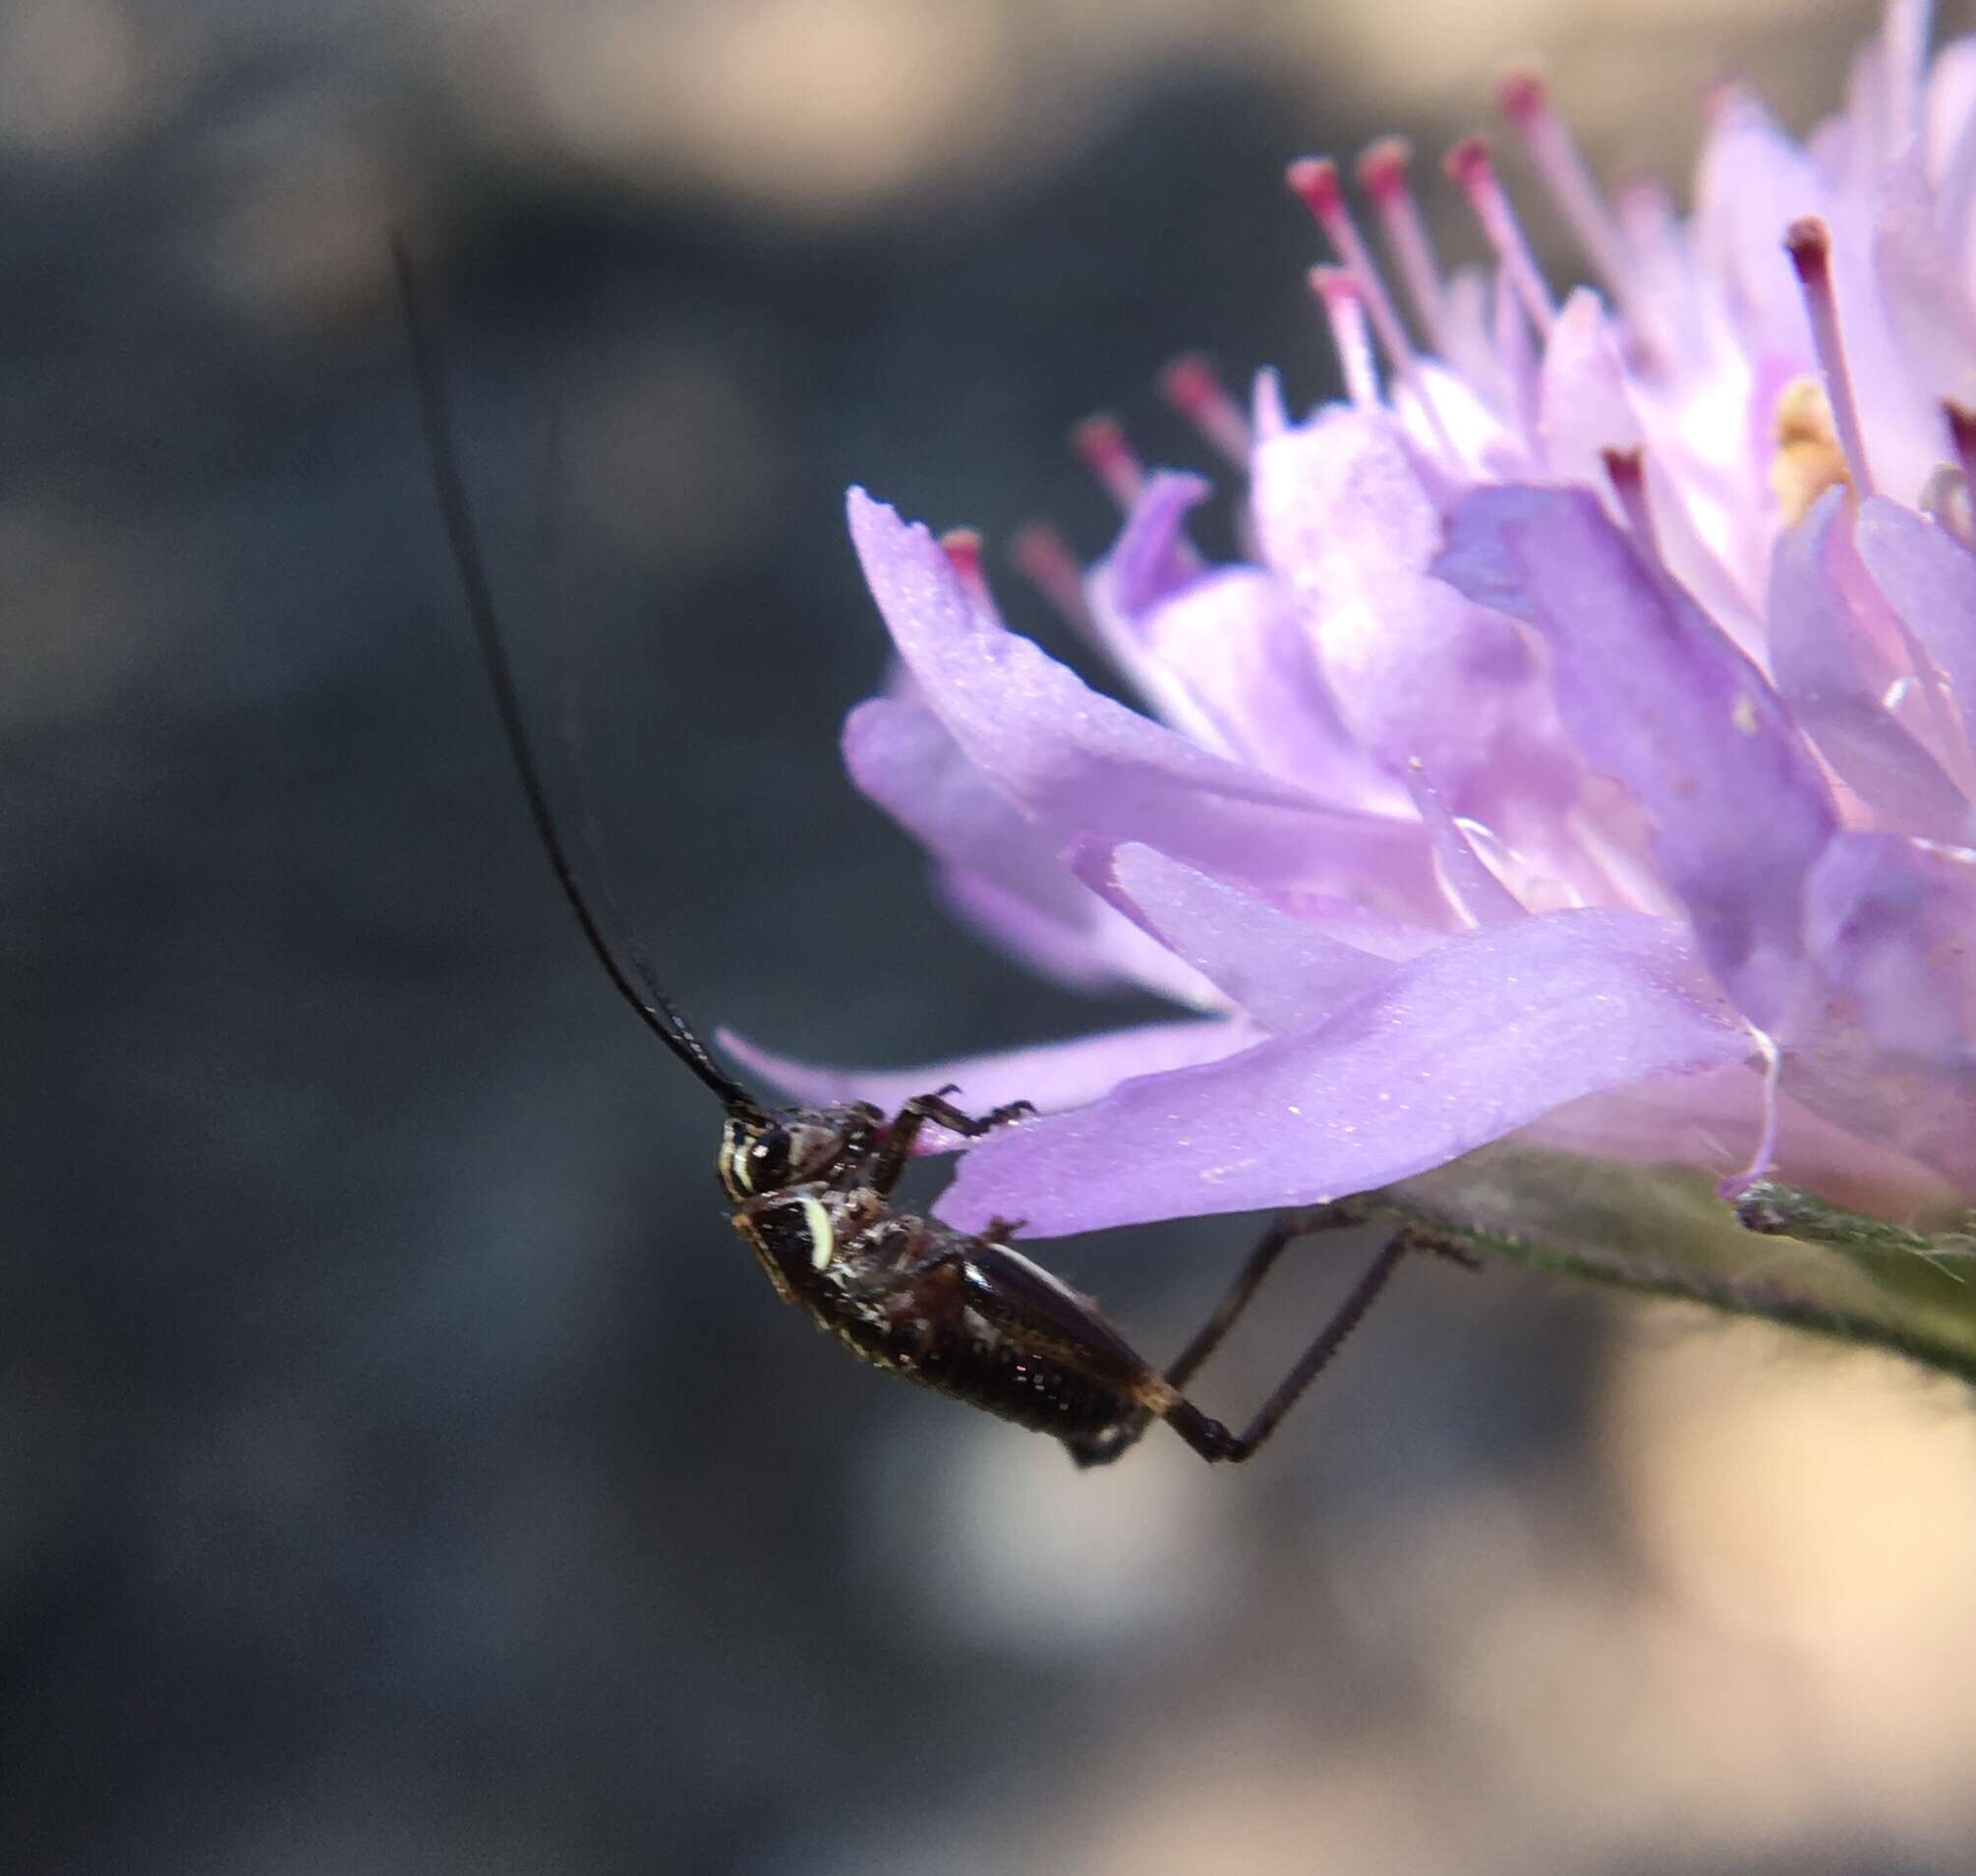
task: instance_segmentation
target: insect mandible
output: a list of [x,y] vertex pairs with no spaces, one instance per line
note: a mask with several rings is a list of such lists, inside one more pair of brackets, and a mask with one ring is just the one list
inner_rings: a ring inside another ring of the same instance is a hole
[[1059,1439],[1081,1467],[1115,1460],[1160,1420],[1205,1460],[1242,1462],[1257,1450],[1348,1337],[1409,1250],[1455,1256],[1453,1249],[1405,1227],[1395,1233],[1249,1425],[1237,1434],[1196,1407],[1183,1391],[1229,1331],[1284,1250],[1302,1236],[1364,1221],[1349,1203],[1309,1207],[1275,1218],[1209,1320],[1164,1373],[1140,1356],[1091,1300],[1011,1247],[1017,1225],[998,1219],[979,1237],[893,1206],[892,1195],[929,1122],[973,1139],[1032,1112],[1022,1101],[974,1117],[948,1102],[951,1086],[909,1100],[893,1116],[862,1102],[778,1108],[762,1101],[719,1065],[682,1012],[633,952],[628,972],[586,901],[553,816],[522,712],[451,436],[447,386],[402,241],[392,250],[435,491],[505,740],[538,836],[584,936],[621,999],[720,1102],[726,1116],[716,1164],[734,1226],[778,1292],[868,1363]]

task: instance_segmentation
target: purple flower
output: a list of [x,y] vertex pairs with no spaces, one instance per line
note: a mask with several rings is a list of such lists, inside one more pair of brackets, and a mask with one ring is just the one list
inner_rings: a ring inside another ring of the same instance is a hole
[[1339,348],[1348,398],[1293,422],[1266,372],[1246,417],[1197,362],[1175,368],[1167,388],[1246,476],[1245,561],[1212,565],[1187,538],[1200,477],[1141,471],[1115,428],[1087,428],[1083,448],[1126,511],[1111,552],[1080,575],[1049,535],[1028,539],[1022,559],[1122,673],[1142,708],[1112,701],[1001,622],[969,536],[941,541],[854,489],[849,528],[903,672],[845,726],[854,783],[926,844],[954,908],[1007,950],[1067,984],[1142,984],[1191,1013],[1171,1023],[892,1073],[815,1070],[728,1044],[803,1097],[890,1099],[953,1082],[976,1109],[1026,1097],[1044,1114],[974,1144],[941,1209],[963,1228],[1017,1215],[1042,1236],[1170,1216],[1296,1205],[1393,1186],[1499,1139],[1748,1179],[1770,1172],[1889,1216],[1976,1198],[1976,581],[1969,490],[1976,449],[1976,38],[1925,57],[1920,9],[1898,3],[1857,62],[1846,109],[1797,146],[1741,90],[1718,96],[1689,221],[1645,184],[1606,202],[1534,78],[1511,79],[1502,99],[1601,283],[1556,301],[1476,139],[1448,158],[1494,254],[1489,267],[1444,274],[1427,245],[1400,145],[1375,145],[1359,167],[1407,306],[1404,316],[1354,222],[1333,164],[1306,159],[1289,174],[1338,256],[1312,279]]

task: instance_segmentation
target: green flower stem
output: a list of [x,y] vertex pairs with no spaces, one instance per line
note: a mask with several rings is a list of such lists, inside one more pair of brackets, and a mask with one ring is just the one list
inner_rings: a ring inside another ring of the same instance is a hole
[[1727,1314],[1767,1320],[1844,1345],[1882,1349],[1967,1382],[1976,1382],[1976,1231],[1967,1215],[1929,1231],[1848,1211],[1802,1191],[1767,1182],[1752,1188],[1733,1205],[1705,1178],[1685,1169],[1637,1167],[1498,1146],[1380,1191],[1358,1196],[1338,1210],[1405,1228],[1424,1248],[1453,1255],[1489,1256],[1635,1294],[1685,1301]]

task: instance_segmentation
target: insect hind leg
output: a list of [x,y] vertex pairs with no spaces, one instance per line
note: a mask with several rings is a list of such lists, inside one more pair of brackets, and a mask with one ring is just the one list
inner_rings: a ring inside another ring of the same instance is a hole
[[1156,1418],[1161,1419],[1207,1462],[1241,1463],[1255,1453],[1342,1347],[1410,1251],[1444,1255],[1472,1269],[1475,1260],[1453,1246],[1407,1226],[1393,1236],[1240,1436],[1202,1412],[1180,1391],[1215,1350],[1252,1299],[1282,1251],[1302,1236],[1362,1222],[1348,1206],[1328,1206],[1283,1215],[1272,1221],[1214,1313],[1168,1371],[1158,1394],[1128,1416],[1097,1433],[1065,1442],[1075,1463],[1086,1468],[1113,1462],[1136,1443]]

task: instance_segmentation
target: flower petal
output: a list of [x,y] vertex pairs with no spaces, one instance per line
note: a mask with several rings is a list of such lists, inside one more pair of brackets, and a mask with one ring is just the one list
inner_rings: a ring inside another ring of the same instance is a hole
[[1389,901],[1433,917],[1434,897],[1424,836],[1417,826],[1326,806],[1300,790],[1209,753],[1092,689],[1030,642],[989,624],[968,605],[951,565],[927,532],[853,489],[848,502],[851,531],[867,577],[900,651],[935,710],[972,763],[1066,853],[1141,840],[1224,877]]
[[[1764,1125],[1765,1089],[1763,1074],[1741,1065],[1729,1065],[1693,1075],[1657,1079],[1585,1097],[1545,1115],[1521,1132],[1518,1139],[1601,1159],[1691,1166],[1718,1177],[1742,1172]],[[1889,1218],[1939,1212],[1952,1203],[1952,1189],[1922,1164],[1815,1114],[1788,1096],[1778,1096],[1776,1145],[1769,1176],[1808,1187],[1828,1201]]]
[[1091,897],[1032,824],[975,768],[933,711],[921,703],[879,696],[854,707],[845,720],[841,743],[847,771],[858,789],[945,862],[978,874],[1065,922],[1076,923],[1086,914]]
[[[952,1085],[958,1105],[977,1113],[1022,1099],[1045,1111],[1081,1106],[1106,1094],[1128,1076],[1180,1070],[1252,1046],[1260,1032],[1246,1021],[1195,1021],[1131,1026],[1058,1042],[898,1069],[852,1068],[812,1064],[782,1057],[724,1027],[715,1038],[724,1052],[801,1101],[823,1104],[865,1099],[891,1114],[909,1099]],[[944,1132],[929,1136],[923,1150],[952,1150],[959,1142]]]
[[1266,1030],[1277,1033],[1308,1026],[1385,979],[1395,967],[1389,961],[1326,937],[1304,922],[1258,899],[1173,860],[1153,849],[1136,844],[1120,847],[1111,859],[1113,885],[1152,932]]
[[[1534,433],[1537,427],[1539,365],[1531,327],[1506,263],[1495,268],[1491,312],[1491,340],[1505,399],[1526,438]],[[1521,467],[1511,467],[1517,457],[1506,455],[1503,461],[1490,465],[1494,474],[1504,477],[1526,473]],[[1527,457],[1531,452],[1526,446],[1516,454]]]
[[1698,169],[1696,216],[1692,236],[1700,260],[1722,283],[1726,302],[1736,309],[1752,356],[1779,355],[1808,363],[1813,354],[1802,296],[1781,244],[1781,232],[1799,215],[1832,212],[1830,192],[1811,159],[1788,138],[1752,94],[1738,86],[1721,90]]
[[1215,719],[1200,709],[1191,693],[1150,651],[1144,639],[1144,620],[1164,602],[1202,577],[1202,561],[1183,533],[1187,514],[1212,493],[1211,485],[1199,476],[1159,470],[1148,477],[1110,551],[1087,570],[1083,584],[1087,610],[1095,635],[1119,671],[1158,717],[1201,745],[1225,756],[1238,753]]
[[843,739],[846,767],[859,789],[948,865],[943,883],[950,899],[993,941],[1018,959],[1075,987],[1099,988],[1124,981],[1200,1008],[1215,1001],[1203,981],[1090,889],[1052,851],[1044,838],[972,765],[931,710],[916,702],[883,696],[868,700],[847,717]]
[[1192,473],[1162,470],[1149,475],[1111,551],[1095,565],[1087,582],[1093,598],[1120,619],[1133,624],[1160,601],[1200,574],[1202,561],[1182,532],[1188,514],[1213,494],[1211,483]]
[[1587,909],[1465,934],[1395,969],[1384,982],[1315,1028],[1269,1040],[1216,1063],[1129,1081],[1096,1104],[987,1140],[969,1153],[940,1211],[959,1226],[976,1229],[994,1215],[1022,1216],[1043,1237],[1165,1217],[1308,1203],[1376,1187],[1446,1161],[1578,1096],[1655,1076],[1691,1072],[1745,1058],[1751,1038],[1710,984],[1679,925],[1635,914]]
[[1484,378],[1466,377],[1427,357],[1420,360],[1415,374],[1395,380],[1390,390],[1393,407],[1411,446],[1438,467],[1442,475],[1463,487],[1481,478],[1490,463],[1521,454],[1521,442],[1479,387],[1495,370],[1483,339],[1474,346]]
[[1157,675],[1145,682],[1146,692],[1178,727],[1205,726],[1208,745],[1309,791],[1326,802],[1385,815],[1406,813],[1405,795],[1348,733],[1323,682],[1292,596],[1280,579],[1255,567],[1232,566],[1215,569],[1175,592],[1137,622],[1144,661]]
[[1539,434],[1548,474],[1560,480],[1600,491],[1606,486],[1601,451],[1639,449],[1644,439],[1626,390],[1627,374],[1620,349],[1598,294],[1579,287],[1566,301],[1544,345],[1539,383]]
[[1095,892],[1083,889],[1092,914],[1082,922],[1069,924],[976,873],[944,867],[935,874],[935,888],[959,919],[1014,961],[1066,988],[1090,993],[1138,988],[1200,1012],[1220,1012],[1224,1003],[1211,984]]
[[1968,736],[1976,723],[1976,560],[1938,524],[1880,497],[1862,501],[1854,539],[1871,576],[1916,640],[1925,648],[1954,692]]
[[1525,916],[1528,909],[1486,865],[1464,829],[1425,775],[1423,765],[1410,765],[1404,777],[1432,844],[1437,875],[1452,908],[1466,926],[1500,924]]
[[1462,806],[1469,777],[1485,768],[1507,725],[1524,717],[1536,676],[1527,646],[1506,622],[1424,577],[1442,536],[1440,513],[1392,421],[1382,413],[1336,407],[1255,449],[1251,473],[1256,529],[1265,557],[1302,601],[1326,682],[1353,733],[1395,772],[1411,758],[1421,759]]
[[1204,747],[1307,788],[1327,802],[1387,814],[1404,813],[1404,797],[1350,736],[1326,691],[1291,592],[1261,568],[1240,565],[1206,568],[1181,531],[1189,512],[1212,492],[1200,477],[1161,470],[1149,477],[1111,550],[1085,576],[1086,601],[1099,637],[1121,671],[1162,719]]
[[1476,601],[1498,607],[1539,630],[1549,649],[1559,711],[1589,764],[1625,782],[1652,819],[1656,862],[1689,909],[1706,961],[1742,1009],[1766,1029],[1786,1024],[1801,992],[1800,892],[1803,878],[1835,825],[1835,811],[1821,775],[1765,677],[1679,589],[1646,565],[1590,493],[1507,487],[1478,491],[1458,504],[1436,571]]
[[1953,253],[1946,244],[1921,150],[1917,145],[1882,178],[1873,242],[1873,258],[1880,274],[1889,322],[1913,384],[1933,402],[1949,397],[1966,405],[1976,403],[1976,317],[1965,282],[1958,276]]
[[1802,523],[1778,541],[1773,557],[1768,610],[1772,669],[1781,695],[1842,781],[1889,823],[1946,841],[1966,838],[1971,828],[1971,804],[1924,748],[1882,704],[1888,676],[1875,681],[1873,648],[1863,621],[1856,617],[1832,569],[1831,556],[1844,545],[1839,529],[1849,492],[1837,486],[1823,495]]
[[1265,367],[1257,371],[1252,385],[1250,405],[1250,421],[1253,434],[1258,441],[1279,434],[1289,427],[1291,421],[1285,402],[1279,374],[1273,368]]
[[1976,1204],[1976,1070],[1962,1065],[1936,1066],[1916,1059],[1891,1057],[1855,1012],[1841,1008],[1790,1049],[1783,1062],[1783,1089],[1814,1112],[1879,1145],[1916,1159],[1950,1181],[1967,1202]]
[[1888,1050],[1976,1070],[1976,850],[1922,842],[1888,833],[1846,832],[1835,836],[1806,881],[1806,933],[1811,952],[1831,986],[1848,999],[1876,1042]]
[[1378,958],[1396,962],[1414,958],[1445,941],[1446,930],[1394,917],[1318,893],[1290,891],[1257,894],[1274,907],[1330,939]]
[[1937,55],[1929,78],[1927,148],[1931,151],[1936,178],[1938,211],[1945,244],[1950,252],[1967,254],[1972,205],[1976,205],[1976,37],[1963,36],[1944,46]]

